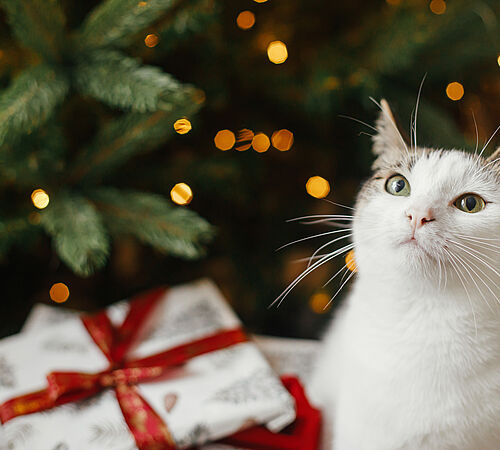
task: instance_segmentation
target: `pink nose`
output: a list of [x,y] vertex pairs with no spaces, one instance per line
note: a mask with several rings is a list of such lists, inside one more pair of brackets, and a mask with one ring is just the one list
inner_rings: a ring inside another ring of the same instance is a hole
[[413,229],[416,229],[421,227],[427,223],[431,222],[435,220],[433,213],[429,208],[425,210],[410,210],[406,213],[409,220]]

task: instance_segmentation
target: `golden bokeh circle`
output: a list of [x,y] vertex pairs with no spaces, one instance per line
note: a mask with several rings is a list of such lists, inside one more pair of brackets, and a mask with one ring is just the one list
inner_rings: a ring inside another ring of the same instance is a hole
[[451,100],[456,101],[460,100],[464,95],[464,88],[462,84],[458,82],[452,82],[447,85],[446,90],[446,94]]
[[330,309],[331,305],[330,301],[331,299],[327,293],[323,292],[319,292],[312,295],[309,300],[309,306],[312,311],[317,314],[322,314],[326,312]]
[[49,195],[42,189],[35,189],[31,194],[31,198],[32,202],[36,208],[41,209],[43,209],[47,207],[50,201]]
[[189,132],[192,128],[191,122],[188,119],[184,118],[183,118],[176,120],[173,126],[175,131],[179,134],[185,134]]
[[159,42],[159,36],[155,34],[149,34],[145,37],[144,41],[146,46],[151,48],[156,46]]
[[170,194],[171,198],[173,202],[179,205],[187,205],[192,201],[193,197],[193,193],[189,185],[183,183],[178,183],[171,189]]
[[255,22],[255,16],[253,12],[247,10],[239,13],[236,20],[237,24],[237,26],[241,29],[246,30],[250,29],[254,26]]
[[281,41],[273,41],[268,45],[267,50],[267,54],[270,61],[275,64],[281,64],[285,62],[288,57],[288,53],[286,45]]
[[329,194],[330,190],[330,186],[329,182],[325,179],[319,176],[314,176],[309,178],[306,184],[306,189],[307,193],[313,197],[318,198],[324,198]]
[[62,303],[68,300],[69,296],[69,288],[63,283],[54,283],[50,289],[49,294],[51,300],[57,303]]
[[221,150],[224,151],[230,150],[234,145],[236,140],[234,133],[229,130],[225,129],[219,131],[214,138],[214,142],[216,147]]
[[292,146],[294,140],[293,133],[286,129],[280,129],[282,130],[275,131],[272,135],[271,140],[274,147],[280,151],[289,151]]
[[346,255],[345,258],[345,262],[348,269],[349,270],[352,272],[357,272],[357,267],[355,258],[355,254],[354,250],[350,250]]
[[252,142],[252,146],[254,150],[260,153],[264,152],[268,150],[270,146],[270,142],[269,138],[266,134],[262,133],[258,133],[253,137]]
[[431,12],[437,15],[440,15],[445,13],[446,9],[447,6],[445,1],[443,0],[432,0],[429,5]]

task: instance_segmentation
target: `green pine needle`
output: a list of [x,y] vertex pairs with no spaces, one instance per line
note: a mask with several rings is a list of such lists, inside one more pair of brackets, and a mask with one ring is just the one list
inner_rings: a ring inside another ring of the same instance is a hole
[[155,111],[164,103],[159,100],[170,97],[181,88],[181,84],[171,76],[163,72],[157,67],[142,65],[139,60],[124,55],[117,51],[102,50],[94,52],[89,58],[88,56],[77,66],[75,74],[75,81],[78,88],[83,94],[89,95],[111,106],[141,112]]
[[57,1],[53,0],[1,0],[1,4],[6,10],[9,23],[15,35],[25,46],[34,50],[46,59],[54,61],[60,61],[62,51],[62,47],[66,41],[64,33],[65,31],[65,18],[61,9]]
[[202,244],[208,242],[213,234],[213,227],[194,212],[185,207],[174,206],[160,195],[108,188],[101,188],[91,193],[90,198],[94,201],[111,233],[116,234],[130,234],[135,236],[141,241],[165,253],[189,259],[200,257],[204,254]]
[[44,65],[39,65],[25,70],[20,76],[13,81],[9,87],[0,94],[0,145],[13,141],[23,134],[29,134],[46,121],[58,104],[64,99],[69,87],[67,78],[49,67]]
[[52,236],[55,249],[61,259],[77,274],[83,276],[89,276],[96,270],[103,267],[106,262],[110,246],[109,239],[104,227],[100,216],[92,204],[81,196],[62,192],[52,197],[49,205],[41,214],[41,222],[46,231]]
[[175,0],[149,0],[146,2],[140,2],[137,0],[106,0],[96,7],[86,19],[82,26],[79,40],[84,48],[95,48],[109,45],[116,46],[125,45],[127,42],[127,37],[143,29],[155,21],[176,3]]

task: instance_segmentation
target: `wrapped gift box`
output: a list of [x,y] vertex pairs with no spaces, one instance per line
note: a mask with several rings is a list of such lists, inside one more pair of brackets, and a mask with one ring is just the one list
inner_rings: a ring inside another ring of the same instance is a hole
[[[241,342],[222,349],[196,356],[182,365],[170,370],[160,378],[136,385],[140,394],[166,426],[178,447],[185,448],[230,435],[258,422],[277,432],[295,419],[294,402],[255,345],[250,342]],[[70,313],[52,315],[49,328],[33,326],[49,311],[42,312],[33,315],[27,325],[27,332],[0,341],[0,405],[18,396],[44,389],[47,385],[46,375],[54,371],[94,373],[106,370],[109,364],[80,319]],[[118,450],[138,448],[112,389],[107,389],[96,395],[39,412],[13,418],[0,427],[0,448],[19,450],[53,449]],[[241,325],[214,285],[208,279],[169,289],[164,293],[127,356],[128,359],[145,358],[225,330],[237,329]],[[116,325],[123,321],[129,309],[129,302],[120,302],[109,309],[110,320]]]

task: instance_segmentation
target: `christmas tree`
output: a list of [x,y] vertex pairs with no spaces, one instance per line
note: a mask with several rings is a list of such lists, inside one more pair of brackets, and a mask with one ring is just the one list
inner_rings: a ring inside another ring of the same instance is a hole
[[[209,0],[109,0],[88,2],[24,0],[2,0],[4,26],[0,35],[0,102],[1,244],[5,272],[10,278],[2,305],[2,334],[16,331],[34,300],[49,301],[49,288],[59,281],[71,291],[69,306],[87,309],[107,304],[140,289],[159,283],[176,283],[204,275],[216,279],[250,329],[274,334],[314,336],[326,318],[323,307],[341,285],[322,286],[345,262],[339,260],[310,274],[289,296],[278,310],[266,308],[305,267],[300,261],[329,239],[310,239],[276,253],[279,246],[313,233],[284,220],[309,214],[346,213],[344,208],[322,201],[322,197],[351,207],[361,179],[368,175],[371,162],[369,128],[355,120],[372,124],[378,109],[371,99],[387,98],[404,129],[409,124],[420,84],[425,76],[418,116],[418,143],[438,147],[474,149],[477,139],[484,144],[499,123],[500,2],[492,0],[450,2],[407,0],[333,2],[286,0],[216,2]],[[214,232],[208,221],[218,230],[204,260],[184,261],[164,256],[198,257]],[[315,234],[329,231],[317,224]]]

